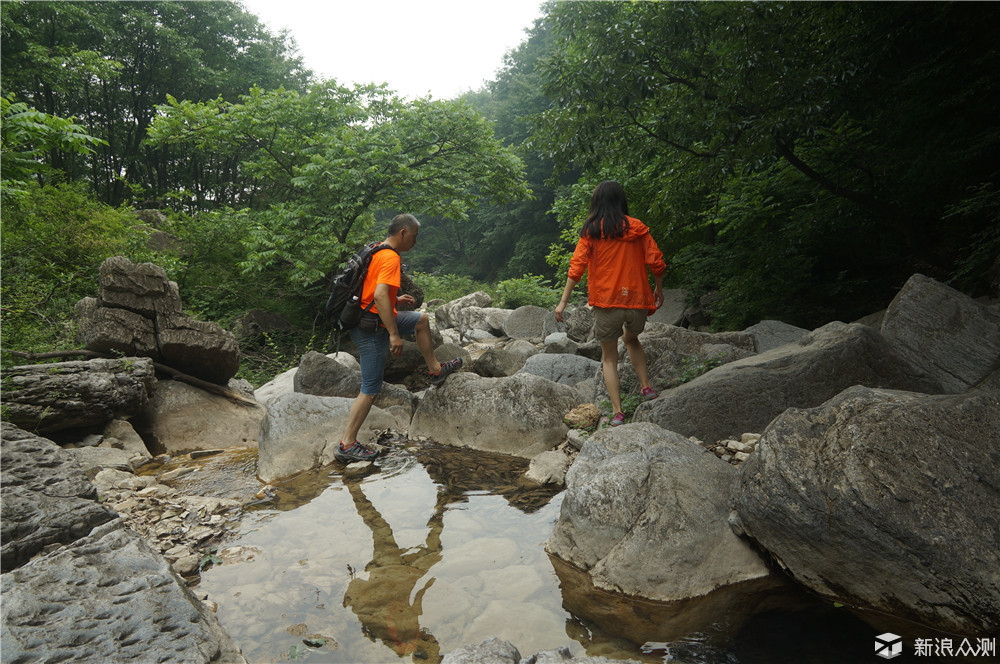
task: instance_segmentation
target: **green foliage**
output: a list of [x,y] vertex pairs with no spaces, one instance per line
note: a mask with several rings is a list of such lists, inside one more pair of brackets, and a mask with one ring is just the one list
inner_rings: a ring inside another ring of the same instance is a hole
[[[246,273],[257,273],[280,266],[300,288],[316,288],[370,231],[377,210],[395,210],[465,220],[469,209],[484,195],[498,200],[527,195],[520,160],[494,138],[487,122],[465,102],[442,102],[423,99],[404,101],[383,87],[363,86],[347,89],[330,82],[315,85],[305,94],[285,90],[265,91],[255,88],[236,105],[219,100],[197,103],[167,99],[149,134],[153,145],[182,145],[193,151],[209,149],[243,163],[240,191],[255,189],[254,204],[264,211],[246,239],[247,257],[242,266]],[[224,191],[208,197],[219,200]]]
[[449,302],[474,292],[481,291],[490,293],[493,289],[485,283],[477,282],[469,277],[453,275],[436,275],[414,271],[411,275],[415,282],[424,290],[425,300],[440,299]]
[[[630,422],[636,410],[645,400],[641,395],[629,394],[623,393],[621,397],[622,411],[625,416],[625,421]],[[614,414],[611,402],[607,400],[603,400],[599,405],[603,413],[607,413],[609,417],[613,417]]]
[[257,388],[270,381],[276,376],[298,366],[303,355],[310,351],[327,353],[328,330],[320,330],[298,327],[294,327],[282,333],[265,333],[263,340],[251,339],[240,339],[241,361],[236,378],[245,379]]
[[503,280],[496,285],[497,300],[495,306],[508,309],[513,309],[523,306],[532,305],[551,309],[559,300],[562,290],[554,287],[543,277],[535,275],[525,275],[522,277]]
[[677,370],[671,387],[688,382],[725,363],[725,359],[718,356],[710,356],[705,358],[694,356],[685,357],[681,362],[681,366]]
[[0,241],[3,258],[2,305],[2,321],[5,350],[42,351],[62,347],[75,347],[71,319],[73,307],[80,298],[97,295],[98,266],[109,256],[129,254],[134,238],[134,218],[128,211],[112,208],[96,202],[84,190],[84,186],[65,184],[48,186],[26,183],[24,194],[5,203],[3,213],[3,231]]
[[990,268],[1000,255],[1000,188],[996,182],[988,182],[973,188],[968,196],[949,208],[945,216],[945,221],[966,225],[978,218],[984,217],[993,219],[997,222],[978,233],[973,234],[961,253],[965,256],[959,263],[951,284],[975,295],[988,293],[987,279]]
[[[996,187],[995,155],[1000,141],[993,100],[1000,92],[1000,52],[993,45],[1000,14],[986,5],[967,3],[633,3],[627,2],[551,3],[546,21],[554,37],[540,65],[551,106],[534,116],[534,144],[563,169],[582,169],[581,184],[609,176],[625,184],[633,215],[647,222],[676,272],[667,276],[696,291],[717,293],[716,326],[730,328],[770,314],[791,322],[820,322],[867,313],[882,306],[914,270],[967,283],[977,270],[979,289],[990,228],[996,226],[996,210],[981,187]],[[581,193],[567,189],[560,218],[570,228]],[[567,246],[552,250],[549,262],[564,268]]]
[[5,198],[14,195],[26,195],[24,184],[33,177],[52,172],[42,159],[50,150],[86,154],[92,151],[94,146],[107,143],[85,133],[83,127],[74,123],[73,119],[62,118],[37,111],[23,102],[16,102],[13,94],[0,97],[0,159],[2,163],[3,178],[0,182],[0,188]]
[[4,93],[13,93],[33,107],[51,115],[79,118],[87,133],[108,142],[94,154],[74,157],[47,155],[46,162],[76,178],[87,178],[100,200],[117,206],[140,191],[152,199],[176,189],[198,190],[220,176],[227,179],[240,168],[239,162],[224,161],[204,152],[185,164],[183,151],[148,147],[143,142],[149,125],[167,94],[197,101],[219,97],[232,100],[255,85],[302,89],[308,77],[285,35],[272,36],[257,19],[236,2],[103,1],[99,2],[0,2],[0,28],[3,37],[2,64]]

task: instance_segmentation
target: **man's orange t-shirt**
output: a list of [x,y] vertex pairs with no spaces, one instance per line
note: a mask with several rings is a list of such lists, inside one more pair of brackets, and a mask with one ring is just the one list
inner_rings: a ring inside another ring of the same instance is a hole
[[[390,249],[379,251],[373,255],[364,282],[361,301],[362,308],[373,302],[377,284],[384,283],[389,286],[389,298],[392,305],[392,316],[396,315],[396,303],[398,290],[401,284],[401,257],[395,250]],[[377,305],[373,304],[370,312],[378,314]]]

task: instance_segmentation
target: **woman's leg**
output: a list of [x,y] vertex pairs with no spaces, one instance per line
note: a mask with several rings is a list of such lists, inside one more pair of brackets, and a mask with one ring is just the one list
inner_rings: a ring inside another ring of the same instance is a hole
[[617,345],[617,339],[609,341],[600,341],[602,352],[602,364],[604,380],[611,402],[613,411],[612,415],[622,412],[622,407],[620,389],[620,381],[618,371],[618,361],[619,357]]
[[633,334],[626,328],[623,335],[623,340],[632,364],[636,372],[641,388],[651,387],[645,353],[638,336]]

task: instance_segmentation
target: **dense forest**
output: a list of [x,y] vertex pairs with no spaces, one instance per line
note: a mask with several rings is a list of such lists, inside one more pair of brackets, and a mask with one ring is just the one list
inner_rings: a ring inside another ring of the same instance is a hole
[[[632,215],[646,221],[668,260],[667,282],[707,305],[714,329],[738,329],[769,317],[805,327],[860,317],[882,308],[911,273],[921,272],[976,296],[987,292],[987,272],[1000,253],[1000,49],[1000,10],[992,3],[549,2],[487,86],[456,99],[404,99],[380,82],[350,88],[307,71],[289,34],[273,34],[237,2],[0,2],[0,137],[2,141],[2,328],[5,365],[10,351],[73,348],[72,307],[79,298],[96,293],[97,267],[111,254],[159,263],[177,283],[188,312],[238,332],[242,315],[255,308],[281,315],[290,326],[260,339],[244,339],[245,376],[257,383],[326,342],[320,307],[333,273],[361,241],[379,238],[392,214],[407,210],[424,222],[419,246],[405,261],[429,296],[454,297],[469,289],[490,289],[502,307],[530,303],[554,306],[593,185],[609,177],[625,184]],[[135,210],[158,209],[165,216],[139,223]]]

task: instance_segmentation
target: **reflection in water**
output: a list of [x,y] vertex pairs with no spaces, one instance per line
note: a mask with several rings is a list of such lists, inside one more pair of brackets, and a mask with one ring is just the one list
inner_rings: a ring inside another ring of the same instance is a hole
[[430,569],[441,560],[441,533],[443,526],[443,515],[447,502],[439,496],[433,515],[427,523],[429,530],[424,544],[404,551],[396,542],[391,528],[364,494],[360,482],[348,481],[347,485],[359,514],[372,533],[374,548],[372,560],[365,568],[369,578],[352,578],[344,597],[344,606],[352,609],[361,622],[367,635],[380,639],[399,655],[413,655],[418,658],[437,661],[440,649],[437,640],[419,625],[424,594],[435,580],[430,577],[414,595],[413,590]]
[[[318,664],[408,661],[436,663],[451,650],[498,635],[526,654],[567,646],[573,654],[637,660],[645,663],[764,664],[855,661],[854,652],[868,651],[873,640],[845,612],[818,608],[813,599],[747,587],[734,607],[762,612],[749,619],[725,614],[732,601],[720,596],[678,608],[593,591],[583,574],[546,555],[543,548],[558,516],[563,494],[522,481],[528,461],[490,453],[428,444],[395,445],[367,478],[345,477],[340,466],[307,472],[277,486],[273,501],[245,515],[238,539],[227,546],[253,551],[253,556],[233,556],[203,572],[201,590],[219,605],[218,617],[251,664],[294,660]],[[224,454],[211,461],[199,461],[199,470],[171,482],[184,492],[195,485],[218,497],[251,497],[260,487],[245,453]],[[314,648],[310,635],[321,635],[329,642]],[[803,633],[789,638],[788,627],[802,625]]]

